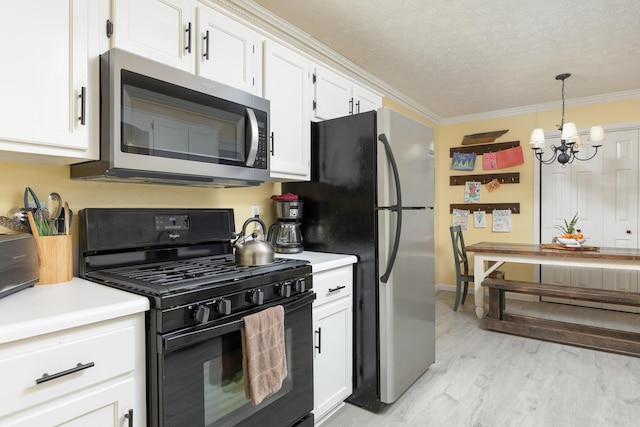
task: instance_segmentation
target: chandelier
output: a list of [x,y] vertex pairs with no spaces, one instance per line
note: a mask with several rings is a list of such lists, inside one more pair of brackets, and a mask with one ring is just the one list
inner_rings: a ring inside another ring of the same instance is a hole
[[[564,123],[565,107],[565,80],[572,75],[568,73],[556,75],[555,80],[562,80],[562,115],[561,122],[558,128],[561,132],[560,145],[550,145],[552,153],[548,159],[543,160],[544,152],[546,145],[543,128],[537,128],[532,131],[530,139],[530,143],[537,159],[543,164],[549,165],[553,163],[556,159],[564,168],[568,162],[570,165],[574,160],[583,161],[592,159],[597,154],[598,148],[602,145],[593,145],[595,152],[590,156],[586,158],[578,157],[579,150],[582,146],[582,138],[579,133],[576,126],[573,122]],[[589,130],[588,142],[600,142],[604,141],[604,128],[601,126],[594,126]]]

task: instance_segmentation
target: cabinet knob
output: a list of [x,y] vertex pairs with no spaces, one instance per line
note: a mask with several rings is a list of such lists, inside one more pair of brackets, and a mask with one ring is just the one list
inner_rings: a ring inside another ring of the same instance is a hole
[[626,230],[626,234],[631,235],[632,233],[632,231],[630,230]]

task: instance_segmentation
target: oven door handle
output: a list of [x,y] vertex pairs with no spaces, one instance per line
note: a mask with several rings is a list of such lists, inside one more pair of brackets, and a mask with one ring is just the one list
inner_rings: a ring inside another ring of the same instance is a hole
[[[229,333],[239,330],[244,325],[244,320],[241,318],[231,322],[227,322],[204,329],[200,329],[189,332],[178,331],[161,337],[162,344],[159,352],[170,352],[182,347],[204,341]],[[306,305],[310,305],[316,297],[315,292],[307,292],[296,297],[288,299],[283,303],[283,301],[276,301],[271,304],[266,304],[259,308],[264,309],[279,305],[283,306],[285,311],[285,315],[294,311]]]

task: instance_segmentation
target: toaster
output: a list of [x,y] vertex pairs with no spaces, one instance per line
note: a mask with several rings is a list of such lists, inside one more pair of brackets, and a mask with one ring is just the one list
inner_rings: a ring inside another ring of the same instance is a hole
[[37,247],[34,237],[30,234],[10,234],[0,235],[0,298],[4,297],[20,290],[33,286],[39,280],[39,261]]

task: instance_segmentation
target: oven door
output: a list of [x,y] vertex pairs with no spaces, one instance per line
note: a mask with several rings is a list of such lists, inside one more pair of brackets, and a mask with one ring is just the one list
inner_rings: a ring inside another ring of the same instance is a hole
[[[156,400],[160,426],[264,426],[268,425],[291,426],[303,419],[313,409],[312,326],[312,303],[316,296],[312,291],[291,299],[282,304],[285,309],[285,335],[288,375],[279,391],[255,406],[244,396],[241,341],[241,329],[244,323],[241,319],[203,329],[176,332],[159,337],[159,395]],[[266,304],[255,311],[262,310],[271,306]]]

